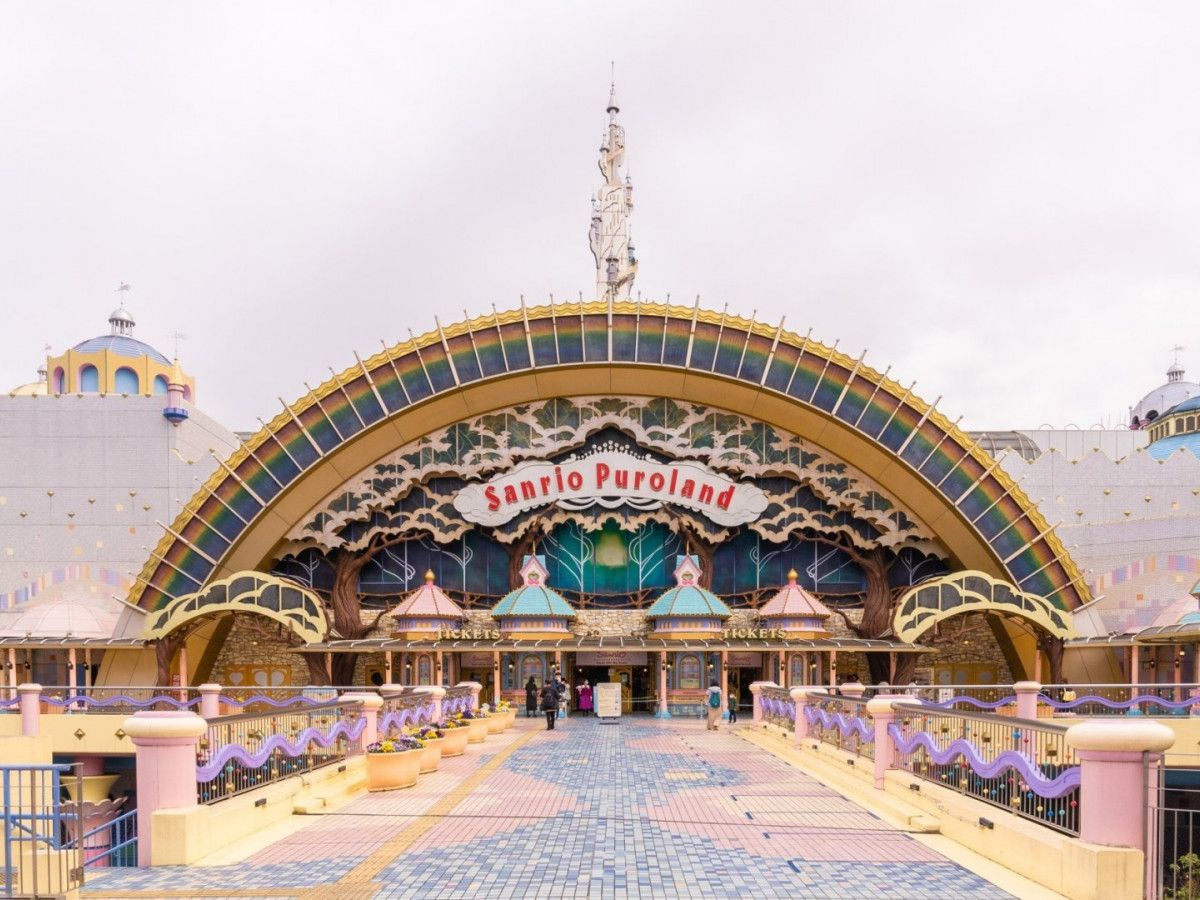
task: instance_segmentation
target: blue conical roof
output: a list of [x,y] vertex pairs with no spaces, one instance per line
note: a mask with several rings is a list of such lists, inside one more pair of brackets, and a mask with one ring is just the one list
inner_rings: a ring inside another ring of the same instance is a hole
[[544,582],[548,573],[540,556],[532,556],[527,558],[520,572],[524,583],[504,596],[491,611],[492,618],[511,617],[528,617],[549,616],[569,618],[577,618],[577,613],[563,597],[555,591],[545,586]]
[[682,556],[674,574],[678,585],[668,590],[655,601],[647,612],[647,618],[672,617],[695,617],[727,619],[732,615],[731,610],[719,597],[697,584],[701,572],[695,556]]

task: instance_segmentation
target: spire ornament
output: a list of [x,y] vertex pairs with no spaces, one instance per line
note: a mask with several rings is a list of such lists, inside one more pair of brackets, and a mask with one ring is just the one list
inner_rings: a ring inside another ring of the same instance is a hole
[[625,148],[625,131],[617,120],[619,111],[613,79],[607,109],[608,123],[599,152],[599,166],[604,182],[593,197],[589,241],[596,266],[596,290],[598,299],[629,299],[638,264],[631,235],[630,218],[633,209],[632,196],[633,188],[631,179],[622,173]]

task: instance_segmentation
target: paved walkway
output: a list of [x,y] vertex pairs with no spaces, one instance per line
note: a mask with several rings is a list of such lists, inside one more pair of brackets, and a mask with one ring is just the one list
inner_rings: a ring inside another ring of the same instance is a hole
[[118,897],[431,898],[696,898],[1001,898],[1007,894],[777,758],[727,732],[707,733],[701,723],[630,718],[615,725],[573,718],[551,733],[533,729],[528,722],[469,750],[408,790],[366,795],[233,865],[116,870],[89,877],[85,896],[93,900]]

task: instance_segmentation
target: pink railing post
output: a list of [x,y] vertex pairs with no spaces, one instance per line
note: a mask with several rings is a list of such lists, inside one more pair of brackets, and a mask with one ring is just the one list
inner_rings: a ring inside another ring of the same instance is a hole
[[755,681],[749,686],[753,699],[753,709],[752,720],[759,723],[763,717],[761,698],[761,691],[763,687],[779,687],[774,681]]
[[446,692],[445,687],[435,686],[418,687],[419,692],[426,694],[431,698],[433,705],[433,710],[431,716],[431,723],[436,724],[441,722],[443,717],[443,710],[442,705]]
[[841,692],[846,696],[855,699],[861,698],[865,692],[866,686],[857,680],[846,682],[841,685]]
[[797,745],[808,736],[808,720],[805,714],[805,709],[814,701],[816,696],[825,694],[824,689],[802,688],[794,688],[789,692],[795,707],[794,732],[794,741]]
[[221,685],[214,683],[206,683],[200,685],[198,689],[200,696],[199,715],[207,720],[221,716],[220,701]]
[[18,704],[21,716],[22,736],[37,737],[40,733],[40,706],[42,685],[34,683],[25,683],[18,686],[19,699]]
[[874,724],[874,781],[876,789],[883,789],[886,770],[895,767],[897,752],[891,736],[888,732],[888,727],[896,720],[897,713],[892,704],[907,704],[919,706],[921,701],[906,695],[879,695],[866,702],[866,709]]
[[198,739],[207,729],[205,720],[192,711],[139,711],[124,721],[123,729],[130,737],[135,749],[137,801],[138,865],[144,867],[152,864],[152,816],[157,810],[193,807],[197,805],[196,762]]
[[1065,740],[1076,752],[1081,764],[1080,809],[1080,839],[1092,843],[1146,850],[1146,820],[1148,805],[1143,760],[1154,766],[1161,765],[1162,753],[1174,744],[1176,737],[1173,729],[1152,720],[1133,721],[1119,719],[1088,721],[1068,728]]
[[456,686],[463,687],[469,687],[471,694],[471,707],[472,711],[478,710],[480,706],[479,700],[482,689],[482,684],[475,682],[461,682]]
[[1019,681],[1012,686],[1016,697],[1016,718],[1033,720],[1037,718],[1038,710],[1038,698],[1043,685],[1036,681]]
[[339,699],[348,703],[357,702],[361,703],[361,711],[366,724],[359,743],[358,752],[365,752],[365,747],[379,739],[379,714],[384,702],[383,698],[373,692],[349,692],[341,694]]

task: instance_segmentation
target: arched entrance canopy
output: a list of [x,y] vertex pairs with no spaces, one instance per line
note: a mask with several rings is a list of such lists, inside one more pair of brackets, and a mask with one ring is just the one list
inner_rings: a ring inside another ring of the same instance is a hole
[[1071,615],[1056,607],[1041,596],[1021,591],[1011,584],[978,571],[960,571],[924,582],[911,588],[901,598],[893,621],[893,630],[899,640],[912,643],[939,622],[953,616],[974,613],[993,613],[1026,619],[1054,637],[1065,639],[1076,637],[1076,632]]
[[723,313],[651,303],[597,301],[522,308],[441,328],[360,361],[289,406],[233,454],[192,498],[153,551],[131,593],[130,600],[152,610],[238,571],[266,566],[289,527],[330,491],[398,445],[475,414],[537,399],[603,392],[641,396],[663,396],[704,404],[719,396],[721,406],[796,433],[859,468],[921,517],[961,565],[992,573],[1069,610],[1088,598],[1080,573],[1041,513],[997,464],[950,421],[907,389],[863,364],[804,336]]
[[324,640],[328,633],[328,623],[323,604],[317,595],[286,580],[256,572],[242,572],[213,583],[203,590],[176,598],[148,617],[143,637],[148,640],[158,640],[167,637],[190,622],[206,616],[228,612],[258,614],[281,623],[306,644]]

